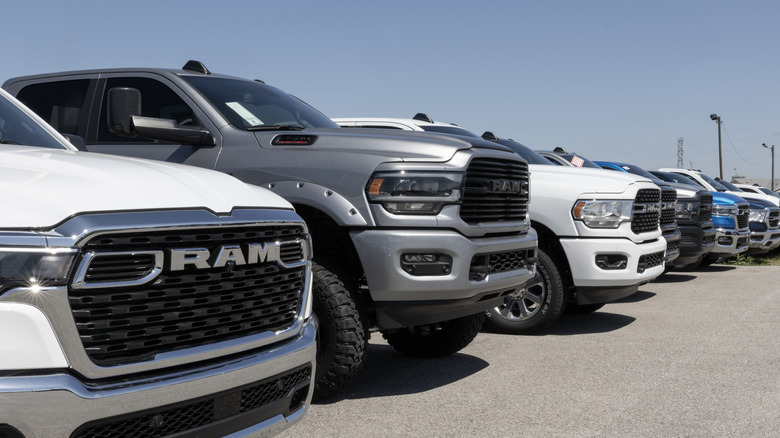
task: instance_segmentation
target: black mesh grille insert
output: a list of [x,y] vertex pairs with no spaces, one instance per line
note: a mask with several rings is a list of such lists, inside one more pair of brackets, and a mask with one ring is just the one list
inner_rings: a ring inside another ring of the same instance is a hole
[[654,267],[659,266],[663,264],[664,252],[658,252],[657,253],[649,254],[641,256],[638,262],[638,267],[637,271],[640,273],[647,269]]
[[676,241],[667,242],[667,247],[666,252],[667,256],[675,254],[679,252],[679,248],[680,242],[679,240],[674,240]]
[[740,228],[744,228],[748,227],[749,221],[749,217],[750,209],[748,208],[739,208],[737,216],[737,227]]
[[676,223],[676,207],[677,193],[675,189],[663,189],[661,193],[661,200],[664,205],[664,207],[661,212],[660,223],[661,226],[668,225]]
[[706,222],[711,221],[712,217],[712,206],[713,198],[711,194],[703,194],[701,197],[699,209],[697,218],[699,222]]
[[[296,386],[310,379],[311,369],[307,367],[272,379],[251,387],[229,391],[204,399],[177,406],[166,406],[152,412],[146,412],[127,418],[112,420],[102,420],[95,424],[88,424],[73,434],[71,438],[102,438],[106,437],[127,438],[148,438],[164,436],[184,432],[257,409],[286,398]],[[285,406],[277,412],[270,412],[268,418],[280,414],[286,414],[288,409],[294,409],[298,406]]]
[[[285,269],[273,262],[241,265],[228,264],[222,268],[197,269],[192,265],[186,265],[183,270],[173,271],[166,265],[162,273],[150,283],[125,287],[69,288],[69,301],[76,326],[87,354],[98,365],[104,366],[151,360],[156,354],[204,345],[290,327],[297,319],[305,278],[305,267]],[[143,258],[100,256],[102,252],[159,251],[187,248],[206,248],[214,255],[222,246],[262,243],[279,240],[285,241],[300,237],[303,231],[301,227],[291,225],[229,229],[173,230],[136,235],[129,233],[101,236],[84,245],[84,252],[94,252],[96,256],[86,276],[88,281],[136,275],[144,264]],[[289,263],[303,258],[301,245],[292,243],[288,252],[283,244],[279,255]]]
[[496,273],[507,272],[525,268],[528,255],[526,250],[519,251],[515,251],[489,254],[489,273]]
[[632,220],[631,227],[632,232],[637,234],[652,231],[659,228],[660,220],[660,211],[650,211],[642,212],[644,208],[653,207],[660,207],[661,195],[661,191],[657,189],[640,189],[637,194],[634,206],[635,212]]
[[527,164],[521,161],[481,158],[473,160],[469,165],[465,179],[463,199],[460,211],[461,219],[470,224],[510,221],[521,221],[526,218],[529,195],[528,189],[529,177]]

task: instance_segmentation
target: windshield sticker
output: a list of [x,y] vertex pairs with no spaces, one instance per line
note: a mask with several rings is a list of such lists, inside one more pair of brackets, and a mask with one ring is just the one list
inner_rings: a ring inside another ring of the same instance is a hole
[[582,167],[584,164],[584,160],[581,158],[577,156],[574,156],[571,161],[571,163],[578,167]]
[[252,113],[244,107],[241,103],[237,102],[228,102],[225,104],[229,107],[248,123],[251,126],[257,126],[265,124]]

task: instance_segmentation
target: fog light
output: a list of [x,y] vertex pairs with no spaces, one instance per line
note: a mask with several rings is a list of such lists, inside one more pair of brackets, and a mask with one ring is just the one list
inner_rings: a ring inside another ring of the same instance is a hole
[[600,254],[595,257],[595,262],[598,267],[605,270],[621,270],[627,268],[627,256],[618,254]]
[[733,241],[733,238],[731,237],[726,236],[722,236],[718,238],[718,244],[721,245],[728,246],[732,245]]
[[452,269],[452,257],[444,254],[432,253],[408,253],[401,256],[401,266],[403,270],[411,275],[420,276],[428,276],[447,275],[451,273]]

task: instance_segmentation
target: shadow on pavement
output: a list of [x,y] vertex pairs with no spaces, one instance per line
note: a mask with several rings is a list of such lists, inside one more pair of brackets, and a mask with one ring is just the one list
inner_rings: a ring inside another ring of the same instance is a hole
[[543,334],[549,335],[564,336],[611,332],[625,327],[634,322],[636,318],[624,315],[598,311],[593,313],[584,315],[565,315]]
[[723,272],[735,270],[738,268],[736,266],[728,265],[709,265],[711,266],[702,267],[698,268],[698,271],[707,272]]
[[691,281],[697,278],[697,276],[691,273],[679,271],[671,271],[662,275],[654,280],[653,283],[679,283]]
[[[548,329],[535,335],[518,335],[501,333],[493,330],[486,325],[482,329],[483,332],[507,336],[544,336],[548,335],[559,336],[566,336],[609,332],[620,329],[634,322],[636,318],[624,315],[605,312],[602,310],[591,313],[581,315],[569,314],[565,314]],[[648,293],[651,297],[656,294]]]
[[314,402],[316,404],[330,404],[347,399],[358,399],[405,395],[424,392],[447,385],[470,376],[488,367],[489,363],[476,357],[460,353],[440,358],[420,358],[405,356],[395,350],[390,345],[368,344],[368,360],[353,382],[335,394]]
[[645,291],[640,290],[628,296],[618,300],[606,304],[617,303],[631,303],[640,302],[651,298],[657,295],[656,293]]

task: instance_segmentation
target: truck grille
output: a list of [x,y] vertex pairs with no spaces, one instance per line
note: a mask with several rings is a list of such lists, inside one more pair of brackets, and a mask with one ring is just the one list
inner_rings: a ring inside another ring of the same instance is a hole
[[[188,432],[194,429],[230,419],[259,408],[268,407],[273,409],[263,415],[265,419],[281,414],[288,414],[297,410],[305,399],[308,385],[301,385],[311,379],[311,369],[307,367],[272,378],[248,388],[236,389],[212,396],[206,399],[194,400],[179,406],[168,406],[118,419],[100,420],[94,423],[87,424],[71,435],[72,438],[94,438],[105,437],[128,438],[150,438]],[[289,403],[271,405],[289,398]],[[230,426],[229,421],[222,429]],[[297,390],[296,386],[304,386]]]
[[662,208],[660,222],[661,227],[668,226],[676,223],[676,206],[677,194],[676,189],[663,189],[661,195]]
[[676,241],[667,242],[667,246],[666,253],[667,256],[673,255],[678,253],[679,251],[680,240],[674,240]]
[[[166,253],[176,249],[206,248],[213,256],[223,247],[281,241],[280,259],[289,264],[305,259],[304,249],[296,239],[303,237],[303,228],[295,225],[265,225],[226,228],[175,229],[142,233],[121,233],[102,235],[89,240],[83,247],[83,254],[95,254],[86,271],[85,280],[93,285],[87,288],[70,286],[69,301],[78,332],[87,355],[98,365],[106,366],[150,360],[157,354],[229,340],[266,332],[286,329],[294,323],[300,310],[305,277],[305,265],[292,268],[283,268],[274,261],[246,264],[228,263],[221,268],[197,269],[191,263],[174,272],[167,263],[153,281],[141,283],[135,280],[143,278],[154,265],[154,258],[142,252]],[[116,287],[116,281],[129,281],[129,286]]]
[[768,228],[773,229],[778,228],[779,225],[780,227],[780,210],[773,210],[769,213],[767,221],[768,227]]
[[738,212],[736,220],[737,224],[737,228],[747,228],[749,224],[749,216],[750,210],[748,206],[741,206],[741,204],[738,208]]
[[529,196],[529,178],[528,167],[525,162],[499,159],[477,158],[470,163],[466,174],[462,204],[460,210],[460,216],[463,221],[472,225],[491,222],[522,221],[526,219]]
[[699,222],[708,222],[712,220],[712,206],[713,198],[711,194],[707,193],[702,195],[700,201],[699,209],[697,218]]
[[631,225],[631,230],[636,234],[657,230],[660,223],[660,210],[661,192],[657,189],[641,189],[637,194],[634,205],[634,213]]

